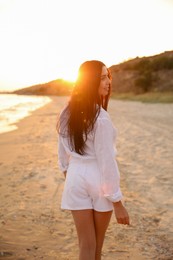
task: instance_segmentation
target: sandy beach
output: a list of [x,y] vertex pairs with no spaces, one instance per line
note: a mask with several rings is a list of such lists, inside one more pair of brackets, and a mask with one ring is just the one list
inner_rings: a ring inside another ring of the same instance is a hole
[[[67,101],[67,97],[52,97],[52,102],[34,112],[28,117],[19,122],[17,130],[0,135],[0,259],[26,260],[30,259],[59,260],[78,260],[78,244],[77,237],[70,212],[60,210],[61,195],[64,183],[64,178],[57,166],[57,133],[55,127],[58,113]],[[124,202],[129,212],[131,219],[131,223],[129,227],[118,225],[113,214],[106,236],[103,251],[103,260],[148,260],[152,259],[161,260],[173,260],[173,157],[173,143],[172,139],[173,129],[173,104],[146,104],[137,102],[110,100],[109,113],[115,125],[118,129],[118,136],[117,143],[118,155],[117,159],[121,174],[121,186],[124,196]]]

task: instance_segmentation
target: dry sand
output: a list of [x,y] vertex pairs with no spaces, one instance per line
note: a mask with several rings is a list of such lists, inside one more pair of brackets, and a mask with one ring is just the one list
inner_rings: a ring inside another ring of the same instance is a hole
[[[65,260],[78,260],[78,245],[76,233],[70,212],[60,210],[60,202],[64,179],[57,166],[57,134],[55,128],[58,113],[68,99],[64,97],[53,97],[53,102],[36,111],[30,116],[18,123],[18,129],[14,131],[0,135],[0,241],[0,259],[9,259],[22,260],[26,259]],[[173,259],[173,142],[172,138],[173,132],[173,104],[144,104],[139,102],[119,101],[111,101],[109,109],[110,114],[119,132],[117,143],[118,153],[117,158],[121,174],[121,185],[124,195],[124,202],[129,212],[131,219],[131,227],[125,227],[117,224],[113,214],[106,236],[103,252],[103,260],[126,260]]]

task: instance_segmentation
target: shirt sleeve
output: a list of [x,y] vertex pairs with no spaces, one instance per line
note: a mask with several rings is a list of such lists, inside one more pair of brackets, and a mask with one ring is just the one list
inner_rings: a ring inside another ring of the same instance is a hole
[[69,156],[65,150],[63,143],[63,139],[62,139],[61,135],[59,135],[58,142],[58,163],[59,167],[62,172],[67,171],[69,163]]
[[115,157],[116,156],[114,142],[114,133],[115,129],[113,127],[112,123],[109,119],[105,118],[104,119],[102,118],[103,119],[98,119],[96,125],[94,141],[94,146],[96,154],[96,156],[101,174],[101,181],[102,189],[104,196],[105,197],[112,202],[117,202],[121,200],[122,199],[122,195],[120,187],[120,176],[118,166]]

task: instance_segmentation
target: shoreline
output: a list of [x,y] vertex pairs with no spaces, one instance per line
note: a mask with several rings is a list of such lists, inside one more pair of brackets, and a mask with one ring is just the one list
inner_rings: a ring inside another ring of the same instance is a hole
[[8,132],[10,132],[17,129],[17,128],[16,124],[25,118],[31,115],[33,111],[43,107],[47,104],[51,102],[53,100],[49,97],[44,97],[40,96],[40,97],[24,95],[22,96],[18,96],[17,94],[5,95],[0,95],[0,100],[2,103],[0,106],[0,115],[1,119],[0,130],[0,134]]
[[[58,113],[69,97],[52,97],[52,102],[36,110],[29,116],[17,123],[18,129],[10,132],[0,134],[0,192],[1,196],[0,205],[1,210],[0,217],[0,255],[6,259],[15,259],[76,260],[78,253],[78,245],[76,233],[70,212],[60,210],[60,203],[64,182],[64,178],[57,167],[57,135],[55,126]],[[131,217],[131,227],[125,227],[117,224],[113,214],[106,236],[103,251],[103,260],[127,260],[169,259],[173,258],[172,239],[173,230],[172,221],[173,214],[170,210],[173,204],[172,193],[172,152],[173,148],[171,130],[173,126],[172,112],[173,104],[146,104],[138,102],[111,100],[109,108],[110,115],[119,132],[117,142],[118,155],[117,159],[121,175],[121,185],[124,196],[124,201]]]

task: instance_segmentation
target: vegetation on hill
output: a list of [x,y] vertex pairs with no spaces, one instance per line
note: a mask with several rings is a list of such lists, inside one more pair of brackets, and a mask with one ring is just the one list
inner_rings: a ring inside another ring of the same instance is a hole
[[13,92],[14,94],[29,95],[55,95],[59,96],[66,95],[70,95],[71,92],[73,88],[73,85],[74,83],[60,79],[56,79],[58,80],[55,80],[42,84],[33,85],[33,86],[17,90]]
[[168,51],[155,56],[138,58],[133,59],[110,67],[111,72],[113,81],[112,82],[113,92],[118,93],[129,93],[140,94],[150,92],[173,92],[173,51]]

